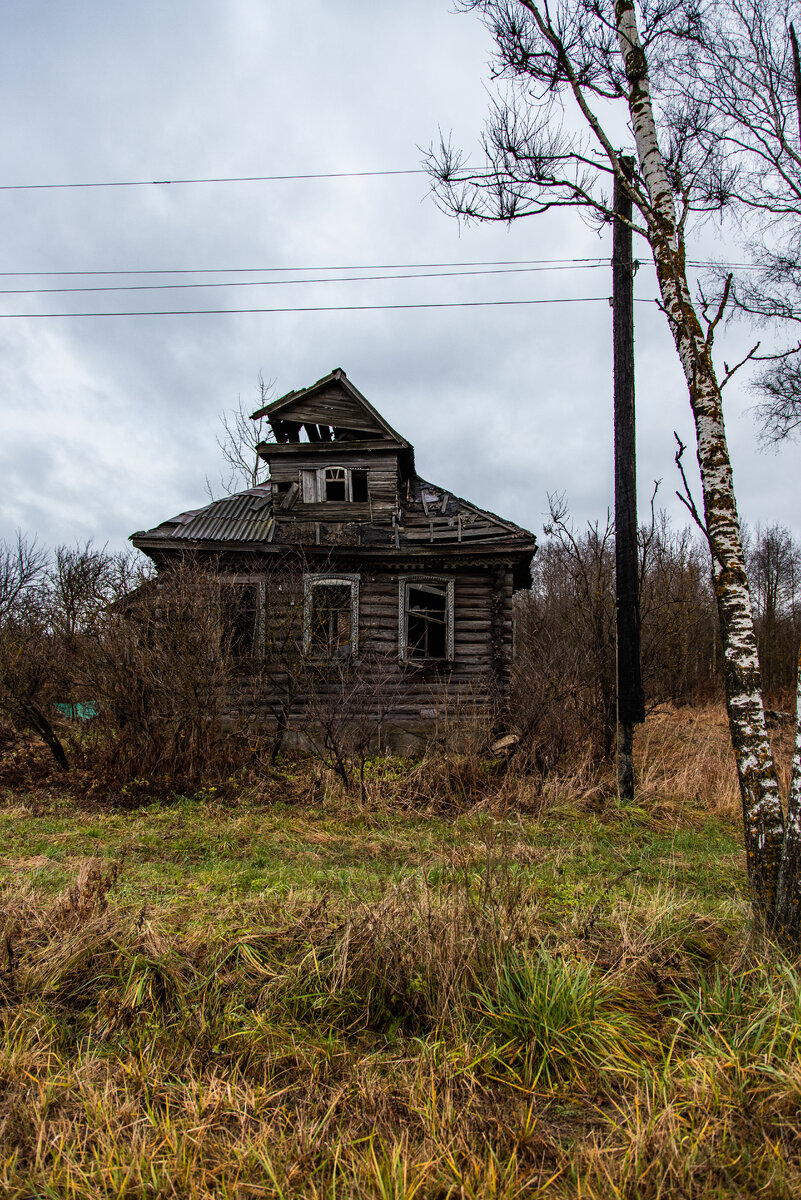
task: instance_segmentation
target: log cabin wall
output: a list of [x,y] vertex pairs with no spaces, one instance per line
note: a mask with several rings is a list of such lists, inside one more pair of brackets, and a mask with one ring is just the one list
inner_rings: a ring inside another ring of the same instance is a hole
[[[236,574],[236,580],[263,581],[266,635],[257,640],[254,657],[242,660],[228,712],[234,720],[251,713],[261,726],[271,726],[285,707],[291,742],[299,740],[311,713],[320,719],[328,705],[341,705],[344,691],[350,699],[355,720],[376,716],[374,743],[400,749],[416,749],[436,727],[484,718],[488,723],[497,721],[508,686],[512,649],[512,572],[510,567],[454,567],[438,558],[412,571],[395,564],[304,562],[302,574],[264,561],[259,570]],[[357,652],[331,664],[320,663],[304,643],[304,577],[319,578],[327,573],[335,578],[357,578],[358,591]],[[427,662],[400,659],[401,638],[399,596],[403,583],[433,577],[453,580],[453,657]]]

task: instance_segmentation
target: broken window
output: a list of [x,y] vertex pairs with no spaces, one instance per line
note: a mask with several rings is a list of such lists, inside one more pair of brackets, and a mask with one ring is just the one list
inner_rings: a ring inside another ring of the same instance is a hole
[[345,501],[349,499],[348,474],[347,469],[340,467],[330,467],[324,469],[323,482],[323,500],[328,501]]
[[367,473],[366,469],[352,469],[350,473],[351,477],[351,498],[354,503],[368,503],[368,497]]
[[315,576],[306,576],[304,610],[304,651],[316,657],[324,658],[356,656],[358,643],[358,576]]
[[349,468],[340,466],[331,466],[318,469],[305,468],[301,470],[301,488],[303,503],[345,502],[368,503],[368,473],[366,469]]
[[401,580],[399,602],[399,656],[402,660],[415,661],[446,661],[453,659],[453,610],[454,580],[435,577]]
[[246,582],[226,582],[222,585],[221,600],[222,633],[225,649],[235,657],[253,657],[261,652],[263,632],[262,615],[264,606],[263,585],[260,581]]

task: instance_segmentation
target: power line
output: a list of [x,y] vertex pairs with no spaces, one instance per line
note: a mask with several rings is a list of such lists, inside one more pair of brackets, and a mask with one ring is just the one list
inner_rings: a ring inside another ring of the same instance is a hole
[[[610,260],[607,256],[530,260],[483,260],[472,262],[353,264],[277,267],[273,266],[214,268],[175,268],[76,270],[0,271],[0,278],[54,278],[169,275],[178,276],[188,275],[253,274],[265,273],[278,274],[319,271],[372,271],[499,267],[526,267],[558,270],[572,268],[610,266]],[[698,269],[717,268],[735,270],[759,270],[761,264],[715,262],[690,259],[686,265]],[[640,262],[642,268],[653,268],[653,263],[647,260]],[[353,278],[368,278],[362,275]]]
[[341,271],[439,269],[473,267],[534,266],[551,266],[579,264],[607,265],[609,260],[602,257],[528,260],[490,260],[471,262],[365,264],[357,265],[326,265],[282,267],[186,268],[76,270],[54,271],[0,271],[0,277],[42,277],[144,275],[283,273],[315,271]]
[[368,305],[285,307],[228,309],[112,311],[44,313],[39,312],[19,313],[0,313],[0,319],[84,318],[190,315],[215,315],[365,311],[510,306],[521,306],[604,302],[609,303],[610,296],[538,299],[441,302]]
[[266,175],[259,175],[236,177],[218,177],[82,182],[14,184],[0,185],[0,191],[91,189],[211,184],[288,181],[299,180],[382,177],[427,174],[424,168],[390,170]]
[[358,282],[431,279],[446,279],[494,275],[507,275],[561,270],[596,269],[604,263],[578,265],[501,268],[486,269],[480,270],[348,276],[289,279],[212,282],[173,283],[44,288],[0,289],[0,295],[44,295],[199,289],[204,288],[235,288],[281,286],[328,283],[354,283]]

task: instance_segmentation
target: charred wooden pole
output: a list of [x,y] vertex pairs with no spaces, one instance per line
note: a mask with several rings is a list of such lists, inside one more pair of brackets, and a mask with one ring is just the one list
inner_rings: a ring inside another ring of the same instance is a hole
[[[617,759],[618,793],[621,801],[634,798],[633,727],[645,719],[640,656],[640,627],[637,534],[634,363],[632,219],[632,201],[622,182],[616,177],[614,191],[613,256],[612,262],[613,284],[614,419],[617,676]],[[632,157],[621,157],[620,161],[626,175],[631,178],[634,165]]]

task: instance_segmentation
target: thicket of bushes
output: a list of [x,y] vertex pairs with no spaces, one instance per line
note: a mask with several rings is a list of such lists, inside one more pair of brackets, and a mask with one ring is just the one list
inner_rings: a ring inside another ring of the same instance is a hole
[[[233,680],[243,671],[239,650],[241,615],[227,600],[222,582],[186,565],[157,579],[138,555],[112,555],[91,545],[57,548],[52,554],[21,538],[15,545],[0,544],[0,719],[42,739],[61,769],[78,762],[110,781],[145,780],[150,787],[194,784],[226,774],[259,756],[269,760],[281,746],[281,715],[274,716],[274,729],[259,734],[243,712],[239,724],[224,721]],[[505,720],[523,734],[521,745],[527,767],[545,774],[566,756],[589,747],[597,760],[611,756],[615,733],[615,648],[614,531],[609,519],[577,532],[560,506],[555,504],[535,563],[533,588],[518,597],[513,695]],[[687,529],[674,529],[664,515],[657,515],[640,535],[643,670],[648,704],[695,704],[721,695],[723,666],[706,547]],[[789,704],[801,627],[801,547],[786,529],[773,524],[747,537],[748,560],[765,692],[776,708]],[[358,699],[359,712],[370,707],[370,697],[360,694],[358,663],[341,669],[343,702],[317,717],[324,734],[317,750],[348,789],[363,781],[372,725],[349,715],[346,699]],[[282,644],[281,669],[294,687],[284,636],[272,638],[268,628],[263,645]],[[83,715],[80,737],[65,733],[65,718]],[[268,672],[269,655],[246,669]]]

